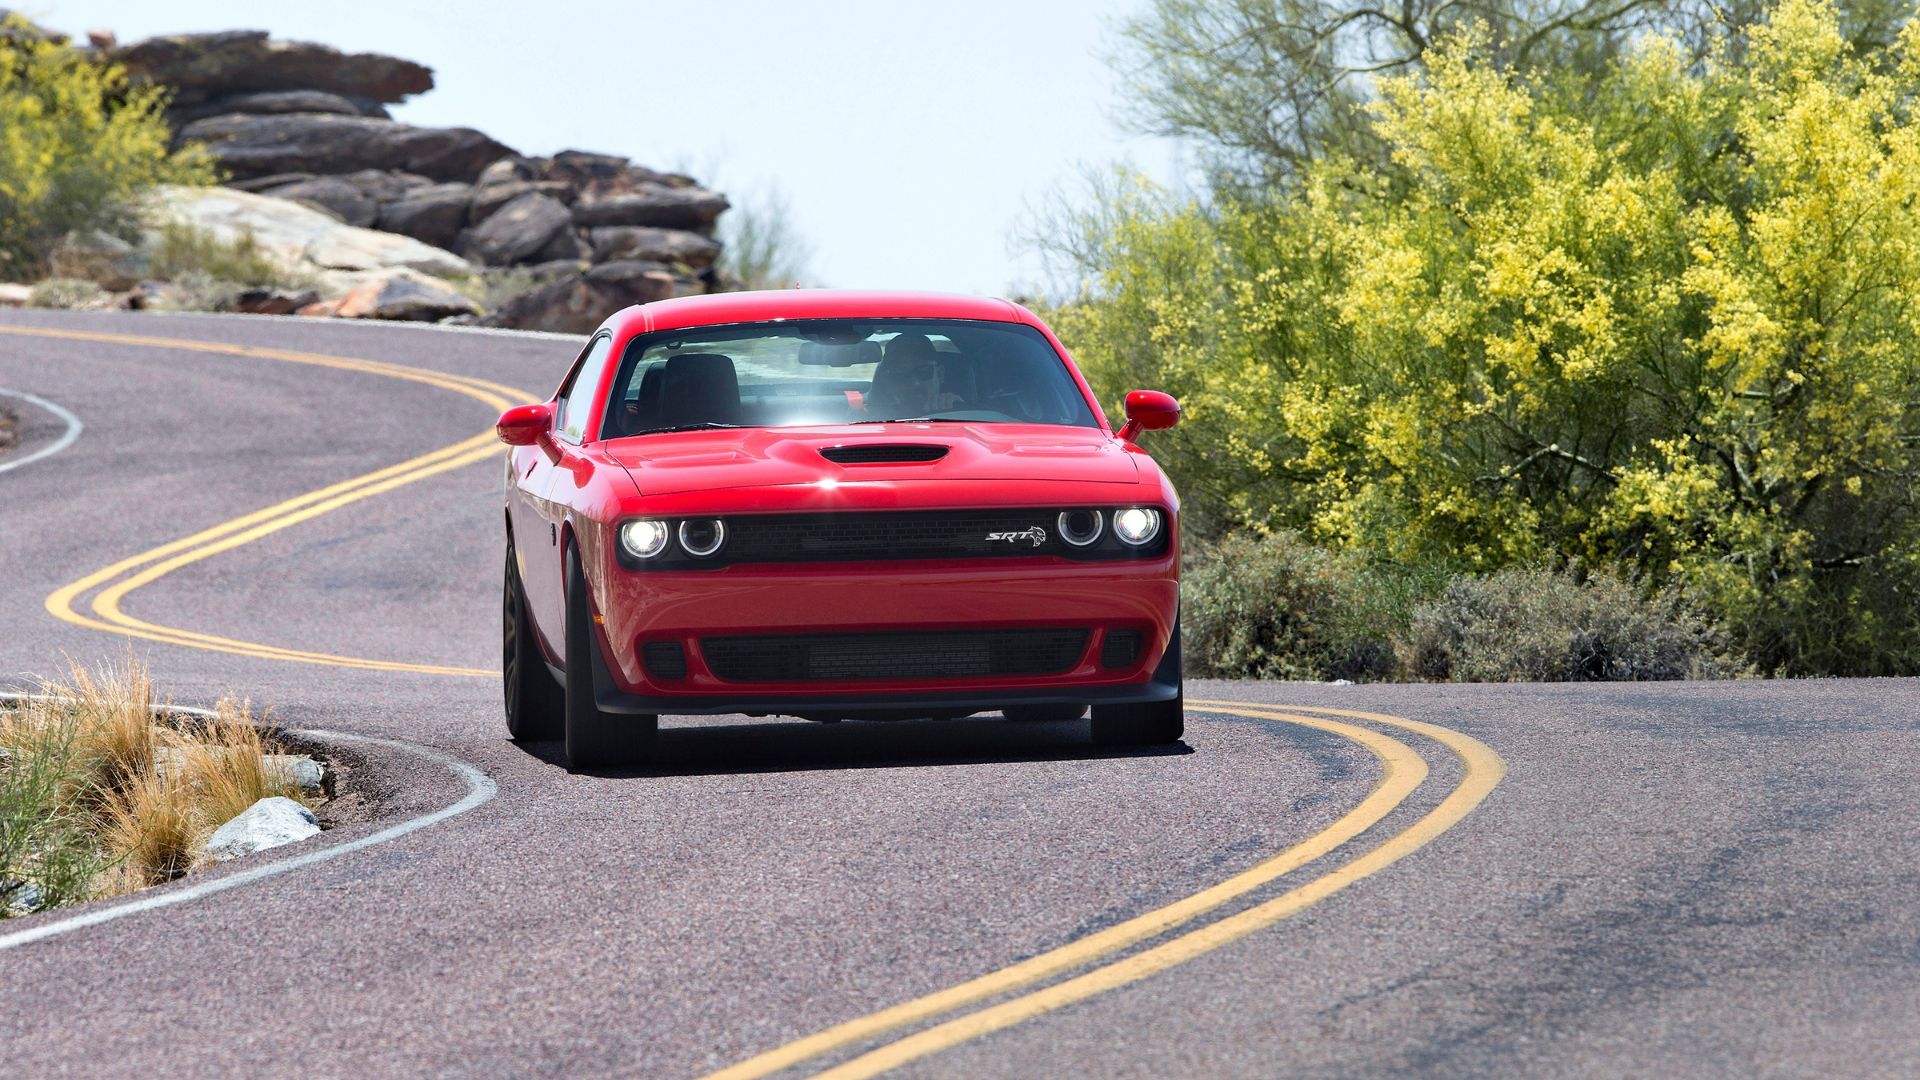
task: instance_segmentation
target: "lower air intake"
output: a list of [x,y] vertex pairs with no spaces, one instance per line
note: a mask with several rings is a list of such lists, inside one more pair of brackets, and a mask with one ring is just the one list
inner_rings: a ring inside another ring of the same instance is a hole
[[828,635],[797,635],[701,638],[700,647],[709,667],[722,680],[737,682],[792,682],[876,679],[926,679],[1057,674],[1072,669],[1084,653],[1089,632],[1084,629],[1043,629]]

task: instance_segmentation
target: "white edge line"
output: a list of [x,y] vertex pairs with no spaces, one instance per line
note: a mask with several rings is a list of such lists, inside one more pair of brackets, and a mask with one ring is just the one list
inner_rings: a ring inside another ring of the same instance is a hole
[[56,403],[28,392],[0,388],[0,395],[24,401],[54,414],[66,424],[66,430],[50,445],[30,453],[23,457],[0,461],[0,473],[16,469],[64,450],[75,442],[84,428],[84,424],[75,413]]
[[[193,900],[353,853],[400,837],[474,809],[497,795],[497,784],[480,769],[433,749],[402,741],[316,729],[285,729],[289,735],[392,747],[426,759],[447,769],[467,785],[467,794],[454,803],[433,812],[407,820],[355,840],[268,863],[205,882],[107,907],[81,913],[0,936],[0,951],[140,913]],[[158,711],[210,718],[216,715],[208,710],[171,705]],[[29,701],[60,700],[43,695],[0,693],[0,701]]]

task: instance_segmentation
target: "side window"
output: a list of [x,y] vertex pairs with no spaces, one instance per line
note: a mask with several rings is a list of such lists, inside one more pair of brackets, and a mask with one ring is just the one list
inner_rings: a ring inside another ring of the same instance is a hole
[[577,444],[583,441],[585,429],[604,370],[611,355],[611,335],[601,335],[592,343],[561,403],[560,412],[560,437],[566,441]]

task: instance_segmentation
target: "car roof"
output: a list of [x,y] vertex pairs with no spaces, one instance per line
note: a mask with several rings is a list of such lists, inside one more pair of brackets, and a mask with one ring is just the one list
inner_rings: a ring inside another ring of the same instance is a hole
[[1038,320],[1024,308],[1003,299],[934,293],[825,289],[793,289],[705,294],[658,301],[625,309],[614,320],[638,333],[698,326],[791,319],[848,318],[940,318],[1025,323],[1038,326]]

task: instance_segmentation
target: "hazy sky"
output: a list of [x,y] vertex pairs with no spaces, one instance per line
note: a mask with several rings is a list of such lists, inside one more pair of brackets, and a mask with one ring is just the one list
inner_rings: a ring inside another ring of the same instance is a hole
[[1101,58],[1107,24],[1140,7],[1143,0],[933,3],[899,2],[546,2],[374,3],[356,0],[280,5],[224,0],[10,0],[38,22],[69,33],[108,27],[125,43],[154,34],[244,28],[414,59],[435,69],[436,89],[394,110],[396,118],[423,125],[476,127],[528,154],[574,148],[619,153],[652,167],[684,169],[738,197],[776,188],[787,196],[795,225],[811,241],[818,284],[998,293],[1041,276],[1037,260],[1013,247],[1028,205],[1075,177],[1080,166],[1125,159],[1157,178],[1176,173],[1176,149],[1168,142],[1127,136],[1114,118],[1116,79]]

